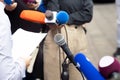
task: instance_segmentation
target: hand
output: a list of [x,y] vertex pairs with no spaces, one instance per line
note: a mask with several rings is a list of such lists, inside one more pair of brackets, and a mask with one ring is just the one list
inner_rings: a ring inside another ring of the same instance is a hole
[[60,26],[56,24],[52,23],[54,24],[46,24],[48,25],[50,29],[55,29],[53,30],[58,29],[59,29],[63,27],[63,25],[60,25]]
[[34,3],[28,2],[25,4],[29,7],[27,8],[33,9],[37,9],[35,8],[39,6],[38,2]]
[[32,57],[30,56],[26,56],[28,57],[25,56],[23,57],[21,57],[25,62],[27,69],[28,67],[29,66],[32,59]]
[[4,2],[4,0],[0,0],[2,2]]
[[13,11],[17,6],[17,3],[15,2],[10,5],[6,5],[5,9],[9,11]]

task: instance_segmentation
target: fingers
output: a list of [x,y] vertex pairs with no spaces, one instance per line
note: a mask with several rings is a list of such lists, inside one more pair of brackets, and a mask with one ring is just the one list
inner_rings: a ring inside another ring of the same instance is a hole
[[27,2],[27,6],[31,9],[34,9],[40,5],[36,2],[36,3],[31,2],[33,3],[30,2]]
[[32,59],[32,57],[30,56],[23,56],[21,57],[25,62],[27,69],[28,67],[29,66]]
[[14,3],[10,5],[6,5],[5,9],[9,11],[13,11],[17,6],[17,3],[15,1]]
[[0,0],[2,2],[4,2],[4,0]]
[[55,29],[53,30],[57,29],[61,29],[63,26],[63,25],[51,24],[46,24],[48,25],[50,29]]

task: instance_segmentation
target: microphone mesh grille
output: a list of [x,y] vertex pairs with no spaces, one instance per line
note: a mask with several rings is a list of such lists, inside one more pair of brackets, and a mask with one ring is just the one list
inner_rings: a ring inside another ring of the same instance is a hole
[[65,40],[63,35],[59,33],[57,33],[54,37],[54,41],[60,46],[64,45],[65,44]]

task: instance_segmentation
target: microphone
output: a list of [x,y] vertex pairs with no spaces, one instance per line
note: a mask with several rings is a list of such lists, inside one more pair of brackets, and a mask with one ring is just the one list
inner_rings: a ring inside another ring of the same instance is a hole
[[69,17],[68,13],[64,11],[60,11],[57,13],[54,11],[46,10],[45,14],[46,16],[45,22],[48,23],[55,23],[59,25],[66,24],[68,22],[69,18]]
[[83,73],[87,79],[88,80],[105,80],[101,75],[96,69],[87,59],[83,54],[78,54],[74,57],[71,52],[69,48],[68,47],[68,46],[65,41],[64,39],[64,35],[63,37],[62,34],[59,33],[54,36],[54,40],[63,50],[66,54],[68,58],[74,65],[78,70],[79,72],[83,72]]
[[99,70],[102,75],[107,79],[115,78],[113,79],[115,80],[120,80],[120,65],[119,61],[115,58],[110,56],[105,56],[101,58],[98,65]]
[[53,14],[51,10],[46,10],[45,15],[48,20],[52,20],[53,18]]
[[[76,70],[77,68],[79,72],[81,72],[77,66],[77,65],[74,61],[74,57],[71,52],[69,48],[68,47],[68,46],[65,41],[64,38],[64,36],[62,34],[58,33],[54,36],[54,42],[55,40],[56,44],[58,44],[66,54],[68,59],[71,61],[69,62],[72,62],[75,67],[76,65]],[[67,69],[69,68],[67,68],[68,66],[69,65],[64,62],[62,65],[63,69],[63,71],[61,75],[62,80],[68,80],[69,78],[69,74]]]
[[23,10],[20,14],[20,18],[28,21],[33,22],[44,24],[45,24],[45,20],[44,22],[45,18],[45,14],[41,12],[32,10]]
[[67,12],[63,11],[59,11],[56,17],[57,19],[56,20],[58,25],[59,23],[59,25],[67,23],[69,19],[69,16]]
[[[20,18],[25,20],[38,23],[45,24],[47,23],[50,24],[52,23],[60,25],[62,24],[66,24],[69,19],[69,14],[68,16],[67,12],[63,11],[59,11],[58,13],[54,11],[53,10],[51,14],[49,10],[49,13],[44,14],[44,13],[38,11],[28,10],[23,10],[20,15]],[[48,18],[52,18],[52,20],[50,19],[46,19]],[[53,17],[49,16],[52,15],[53,15]]]
[[60,13],[59,12],[57,13],[56,11],[46,10],[45,15],[45,23],[50,24],[57,24],[56,20],[57,20],[56,16]]
[[4,0],[5,3],[9,5],[12,4],[12,0]]
[[100,73],[92,64],[89,60],[84,54],[80,53],[79,53],[75,55],[74,60],[79,66],[80,69],[83,73],[87,80],[106,80],[104,78]]
[[74,61],[74,57],[71,52],[70,49],[69,49],[67,44],[66,43],[64,39],[64,36],[62,34],[58,33],[54,36],[54,40],[56,43],[57,44],[61,47],[66,54],[69,60],[76,66],[77,65]]

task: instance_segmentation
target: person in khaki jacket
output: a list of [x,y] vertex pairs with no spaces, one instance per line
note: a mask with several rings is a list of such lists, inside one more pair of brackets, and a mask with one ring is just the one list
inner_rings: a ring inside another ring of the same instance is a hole
[[64,26],[50,25],[49,24],[50,30],[48,32],[47,37],[45,38],[43,51],[44,59],[44,80],[64,80],[63,78],[67,77],[66,80],[82,80],[81,74],[80,73],[71,62],[69,65],[69,61],[68,58],[65,62],[67,67],[65,68],[69,71],[66,73],[70,75],[66,76],[60,74],[64,72],[63,70],[64,66],[65,65],[62,65],[66,57],[66,55],[62,49],[56,44],[54,40],[54,36],[58,33],[62,34],[64,36],[65,40],[68,45],[70,49],[73,54],[74,55],[80,52],[81,52],[86,55],[88,54],[87,47],[86,29],[82,26],[86,23],[88,23],[92,20],[93,14],[93,4],[92,0],[43,0],[45,5],[47,9],[47,10],[56,11],[58,12],[62,10],[67,12],[69,15],[69,20]]

